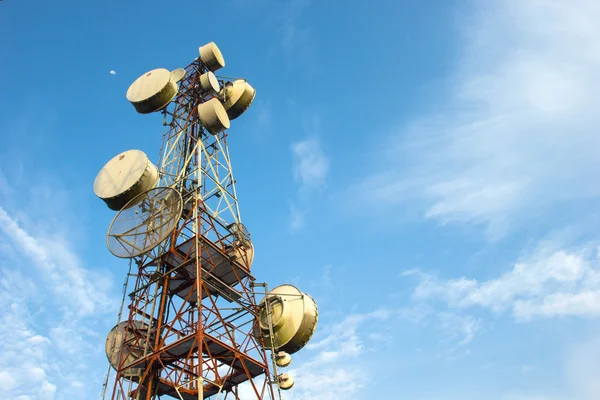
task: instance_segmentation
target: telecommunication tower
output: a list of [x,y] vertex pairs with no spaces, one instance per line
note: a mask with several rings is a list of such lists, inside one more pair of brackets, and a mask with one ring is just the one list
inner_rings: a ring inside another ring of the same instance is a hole
[[119,154],[106,163],[94,181],[94,192],[111,209],[118,212],[110,225],[107,236],[108,249],[116,256],[130,260],[118,324],[109,332],[106,343],[106,353],[110,365],[103,389],[102,399],[133,399],[144,400],[170,398],[185,400],[214,398],[225,399],[275,399],[294,384],[293,377],[283,371],[291,363],[291,355],[306,345],[316,328],[318,314],[316,304],[312,298],[291,285],[282,285],[269,291],[266,283],[258,283],[251,272],[254,256],[254,247],[249,233],[241,220],[228,148],[226,128],[251,105],[256,92],[244,79],[219,78],[213,73],[226,65],[218,47],[212,42],[199,48],[199,57],[186,67],[173,70],[158,68],[141,75],[128,89],[126,96],[139,114],[163,113],[165,128],[157,168],[141,150],[129,150]]

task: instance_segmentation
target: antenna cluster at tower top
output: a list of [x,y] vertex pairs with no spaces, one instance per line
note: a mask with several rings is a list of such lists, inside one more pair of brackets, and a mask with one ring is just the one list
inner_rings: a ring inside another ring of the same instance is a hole
[[[150,190],[159,182],[159,170],[148,158],[146,154],[139,150],[128,150],[114,157],[101,169],[94,183],[94,193],[105,202],[109,208],[119,212],[111,225],[107,239],[109,250],[118,257],[132,257],[148,252],[158,245],[174,227],[176,220],[169,217],[179,208],[183,207],[176,192],[159,191],[165,198],[161,200],[154,198],[159,192]],[[195,98],[201,100],[200,104],[195,105],[195,115],[208,133],[215,135],[230,127],[230,121],[239,117],[247,110],[253,101],[256,93],[255,89],[244,79],[220,82],[214,73],[225,66],[225,60],[219,48],[213,41],[199,48],[199,57],[202,70],[193,84]],[[187,71],[183,67],[170,71],[164,68],[156,68],[141,75],[131,84],[126,93],[126,97],[138,113],[143,114],[164,111],[179,93],[179,82],[186,77]],[[139,211],[131,212],[124,211],[140,203],[145,203],[144,210],[151,210],[153,214],[141,219]],[[150,218],[162,222],[148,231],[136,224]]]

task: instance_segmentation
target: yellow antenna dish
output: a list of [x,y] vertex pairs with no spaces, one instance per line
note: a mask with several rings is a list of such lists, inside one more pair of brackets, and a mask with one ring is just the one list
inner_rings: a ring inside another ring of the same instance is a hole
[[[120,210],[128,203],[139,194],[144,192],[154,187],[158,180],[159,176],[157,167],[151,163],[145,153],[139,150],[128,150],[114,157],[101,169],[96,178],[94,184],[94,193],[106,203],[109,208],[116,211]],[[136,205],[132,202],[129,206]]]
[[238,117],[249,108],[255,97],[256,92],[254,88],[245,81],[240,79],[233,82],[234,83],[229,82],[223,89],[222,97],[224,102],[224,106],[226,110],[230,120],[232,120]]
[[226,111],[220,101],[216,98],[211,98],[211,99],[197,106],[199,118],[202,124],[211,134],[215,135],[230,127],[230,121]]
[[178,86],[168,69],[160,68],[148,72],[137,78],[130,86],[126,94],[127,99],[130,101],[138,113],[145,114],[151,113],[160,110],[168,105],[176,95],[178,91]]
[[205,73],[200,76],[200,86],[202,89],[204,95],[212,95],[218,93],[220,90],[220,85],[214,73],[210,71]]
[[[147,346],[148,325],[139,321],[135,321],[128,328],[128,321],[123,321],[115,326],[108,334],[105,346],[106,355],[111,366],[117,371],[120,366],[125,367],[139,359],[144,355],[144,350]],[[144,366],[137,366],[135,367],[125,368],[122,372],[122,376],[133,381],[138,381],[143,374],[144,370]]]
[[294,385],[294,378],[290,375],[286,373],[283,373],[277,377],[277,381],[279,386],[282,390],[287,390],[291,389]]
[[225,66],[225,61],[223,57],[221,52],[218,47],[214,42],[211,42],[199,48],[200,59],[209,70],[213,72]]
[[278,366],[284,368],[290,365],[292,360],[292,359],[291,355],[285,352],[281,351],[277,353],[275,357],[277,367]]
[[178,82],[185,77],[186,73],[185,69],[183,68],[179,68],[170,72],[171,78],[172,78],[174,82]]
[[[255,331],[255,335],[262,333],[264,346],[272,350],[283,351],[289,354],[293,354],[303,348],[311,338],[316,328],[318,317],[317,305],[313,299],[293,286],[285,284],[277,287],[270,291],[261,302],[259,306],[259,323]],[[267,310],[266,301],[269,301],[270,314]],[[271,338],[269,324],[274,332]]]

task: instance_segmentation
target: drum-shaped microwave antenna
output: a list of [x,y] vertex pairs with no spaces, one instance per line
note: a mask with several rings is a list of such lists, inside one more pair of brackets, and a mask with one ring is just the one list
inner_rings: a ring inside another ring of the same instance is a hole
[[[303,348],[311,338],[316,328],[318,317],[317,305],[313,299],[293,286],[285,284],[277,287],[270,291],[261,302],[259,306],[259,322],[253,331],[256,336],[262,334],[263,344],[267,348],[292,354]],[[270,336],[270,325],[273,332],[273,337]],[[267,300],[270,312],[267,311]]]
[[211,71],[215,71],[225,66],[225,61],[221,52],[218,47],[213,41],[203,46],[199,47],[199,52],[200,58],[203,64]]
[[287,390],[291,389],[294,385],[294,378],[290,375],[286,373],[283,373],[277,377],[277,382],[279,386],[282,390]]
[[222,90],[221,96],[230,121],[238,117],[244,112],[246,111],[253,101],[256,93],[255,89],[244,80],[238,79],[232,83],[228,82]]
[[283,351],[281,351],[277,353],[275,357],[276,365],[283,368],[288,367],[291,363],[292,359],[291,355]]
[[217,98],[213,98],[197,106],[199,120],[209,133],[215,135],[230,127],[230,121],[224,107]]
[[145,153],[139,150],[128,150],[114,157],[101,169],[96,178],[94,184],[94,193],[106,203],[109,208],[116,211],[121,210],[127,203],[130,206],[136,205],[131,200],[139,194],[144,192],[154,187],[158,180],[159,175],[158,170],[155,165],[151,163]]
[[170,72],[171,77],[173,80],[173,81],[177,83],[178,82],[185,77],[186,73],[186,70],[183,68],[179,68]]
[[168,187],[157,187],[140,194],[130,201],[134,206],[127,205],[116,215],[111,224],[107,236],[107,245],[112,254],[121,258],[131,258],[148,252],[165,240],[172,232],[181,217],[183,204],[180,193],[175,189]]
[[[134,321],[126,332],[128,321],[123,321],[116,325],[109,333],[106,340],[105,349],[106,355],[111,366],[117,371],[119,365],[125,367],[142,357],[147,346],[148,325],[139,321]],[[144,366],[128,367],[122,371],[122,376],[133,381],[138,381],[143,374],[144,370]]]
[[204,95],[214,95],[220,91],[220,85],[218,80],[213,72],[209,71],[201,75],[199,79],[201,88]]
[[126,97],[132,104],[138,113],[145,114],[151,113],[162,109],[170,103],[176,95],[178,91],[178,85],[168,70],[163,68],[158,68],[143,74],[134,81],[127,90]]

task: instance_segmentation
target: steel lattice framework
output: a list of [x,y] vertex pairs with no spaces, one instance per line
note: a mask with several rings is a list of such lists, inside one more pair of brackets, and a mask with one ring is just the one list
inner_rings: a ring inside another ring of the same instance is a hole
[[[197,59],[188,66],[176,97],[163,112],[166,127],[160,157],[160,186],[173,187],[181,193],[184,202],[183,215],[171,237],[149,253],[132,259],[130,279],[125,283],[123,316],[127,314],[126,339],[122,347],[115,378],[105,381],[104,399],[142,399],[173,398],[187,400],[208,398],[247,399],[275,399],[275,365],[265,351],[260,338],[253,335],[258,313],[255,286],[267,286],[256,284],[250,270],[249,234],[242,227],[225,132],[215,135],[208,133],[198,121],[197,105],[209,99],[200,93],[199,76],[209,70]],[[140,378],[130,379],[125,372],[133,368],[144,368]],[[133,354],[136,361],[126,363]]]

